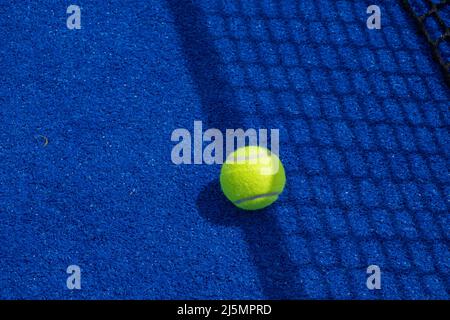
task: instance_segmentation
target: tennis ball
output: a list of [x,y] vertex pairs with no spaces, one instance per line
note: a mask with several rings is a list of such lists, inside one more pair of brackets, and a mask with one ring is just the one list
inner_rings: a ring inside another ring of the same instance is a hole
[[226,197],[235,205],[240,208],[246,210],[256,210],[264,208],[273,203],[283,191],[286,181],[284,168],[278,157],[265,148],[256,146],[246,146],[238,149],[229,155],[222,167],[220,175],[220,182],[221,188]]

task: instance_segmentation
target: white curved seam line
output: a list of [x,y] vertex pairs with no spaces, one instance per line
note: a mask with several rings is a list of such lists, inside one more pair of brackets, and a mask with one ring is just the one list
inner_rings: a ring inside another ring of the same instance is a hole
[[255,200],[261,198],[275,196],[277,196],[281,193],[275,192],[270,192],[272,193],[268,193],[254,196],[241,199],[238,200],[233,203],[238,204],[240,204],[249,201]]

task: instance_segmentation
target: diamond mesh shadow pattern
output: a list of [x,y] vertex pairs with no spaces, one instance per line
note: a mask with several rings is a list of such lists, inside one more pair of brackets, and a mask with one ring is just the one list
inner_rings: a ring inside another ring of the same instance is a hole
[[[450,268],[448,198],[450,189],[447,165],[449,160],[448,109],[449,95],[438,66],[432,60],[427,43],[417,32],[413,21],[398,1],[379,1],[383,13],[382,30],[368,30],[366,26],[366,7],[371,4],[364,1],[307,0],[301,1],[250,0],[214,1],[200,0],[188,5],[173,2],[174,16],[185,14],[203,21],[193,21],[190,29],[186,20],[178,26],[191,67],[210,127],[280,128],[281,134],[280,154],[287,171],[288,183],[286,193],[274,211],[279,224],[269,228],[279,228],[283,236],[274,247],[283,247],[286,254],[275,259],[289,259],[289,276],[292,280],[288,292],[275,283],[278,278],[274,274],[283,273],[283,261],[263,262],[260,256],[255,258],[263,292],[267,298],[394,298],[448,298]],[[366,288],[366,267],[372,264],[380,265],[382,272],[382,290],[370,291]],[[199,55],[208,42],[207,54]],[[205,34],[199,31],[200,25],[204,26]],[[255,244],[249,245],[250,250],[256,250]],[[194,34],[203,39],[194,41]]]

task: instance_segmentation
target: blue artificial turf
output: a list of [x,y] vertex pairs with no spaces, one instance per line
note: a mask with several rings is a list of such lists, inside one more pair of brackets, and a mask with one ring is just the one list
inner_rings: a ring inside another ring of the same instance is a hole
[[[382,10],[382,30],[366,29],[366,8],[373,2],[345,0],[230,0],[78,1],[47,1],[0,3],[0,299],[124,299],[448,299],[450,286],[449,219],[449,92],[438,64],[432,60],[430,48],[398,1],[378,0]],[[171,162],[171,132],[179,127],[193,130],[194,120],[202,121],[205,128],[280,128],[280,156],[287,173],[287,188],[276,204],[261,212],[248,213],[237,210],[222,195],[217,181],[220,165],[176,165]],[[66,29],[66,9],[71,3],[82,6],[82,30]],[[366,268],[374,263],[382,269],[382,289],[373,291],[366,289]],[[82,269],[82,290],[66,289],[66,268],[73,263]]]

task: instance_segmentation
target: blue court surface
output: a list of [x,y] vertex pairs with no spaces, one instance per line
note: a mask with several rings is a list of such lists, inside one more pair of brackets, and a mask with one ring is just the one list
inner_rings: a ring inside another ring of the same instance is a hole
[[[449,299],[450,283],[449,156],[450,93],[443,70],[417,23],[399,0],[214,0],[0,1],[0,299]],[[285,190],[275,204],[259,212],[241,211],[225,198],[218,183],[220,164],[173,164],[171,133],[181,127],[193,132],[195,121],[201,121],[204,129],[280,129],[280,157],[288,176]],[[81,7],[81,29],[69,29],[66,24],[69,4]],[[367,28],[367,7],[374,4],[381,8],[381,29]],[[81,289],[69,290],[66,281],[70,264],[81,268]],[[370,264],[381,269],[381,289],[370,290],[366,284]],[[414,0],[413,10],[424,14],[430,4],[447,1]],[[430,16],[425,23],[432,36],[439,37],[442,27]],[[449,25],[450,7],[442,6],[441,18]],[[441,44],[443,59],[449,56],[448,36]]]

